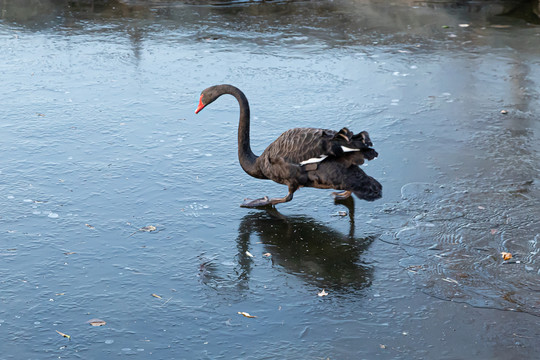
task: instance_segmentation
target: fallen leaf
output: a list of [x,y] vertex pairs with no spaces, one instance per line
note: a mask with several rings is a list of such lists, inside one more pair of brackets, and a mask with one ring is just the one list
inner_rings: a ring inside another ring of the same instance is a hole
[[146,226],[140,229],[139,230],[139,231],[150,232],[155,231],[157,228],[155,226],[151,225],[147,226]]
[[65,293],[57,293],[54,295],[59,296],[65,295]]
[[76,254],[76,252],[65,252],[64,255],[69,255]]
[[245,316],[243,317],[252,318],[256,318],[257,316],[250,315],[249,313],[245,312],[238,312],[238,314]]
[[264,252],[263,257],[271,257],[272,256],[271,253],[265,253]]
[[246,251],[245,254],[250,257],[253,258],[254,256],[248,251]]
[[85,226],[91,229],[95,229],[95,227],[89,224],[85,224]]
[[423,266],[421,265],[412,265],[406,268],[406,269],[411,272],[416,273],[417,273],[417,270],[421,270]]
[[316,295],[320,296],[319,297],[327,296],[328,295],[327,291],[326,293],[324,289]]
[[150,295],[156,298],[161,299],[163,298],[161,296],[154,293],[153,293]]
[[56,331],[57,333],[62,336],[69,339],[70,341],[71,337],[71,336],[61,332],[57,330]]
[[92,319],[87,321],[91,326],[103,326],[107,323],[106,322],[100,319]]
[[151,225],[140,228],[128,236],[130,237],[139,231],[145,232],[149,232],[156,231],[157,229],[155,226]]
[[501,252],[502,257],[504,261],[510,260],[512,258],[512,254],[508,252]]

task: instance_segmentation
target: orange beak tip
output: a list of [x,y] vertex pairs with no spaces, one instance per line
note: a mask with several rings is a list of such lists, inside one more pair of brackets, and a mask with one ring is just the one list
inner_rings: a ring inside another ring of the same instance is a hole
[[195,114],[196,114],[202,110],[205,106],[205,105],[202,101],[203,95],[201,95],[199,103],[197,109],[195,110]]

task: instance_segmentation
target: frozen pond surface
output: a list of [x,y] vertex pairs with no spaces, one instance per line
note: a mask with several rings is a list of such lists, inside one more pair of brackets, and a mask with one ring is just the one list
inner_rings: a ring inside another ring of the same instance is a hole
[[[171,1],[129,1],[90,6],[61,1],[21,2],[0,0],[0,65],[2,110],[0,125],[0,345],[4,359],[113,359],[127,357],[146,359],[461,359],[465,358],[520,359],[536,357],[540,350],[540,155],[540,28],[516,17],[502,16],[504,3],[441,7],[430,3],[347,1],[193,4]],[[219,82],[235,84],[247,94],[252,110],[251,146],[257,155],[285,129],[305,126],[368,131],[380,156],[364,170],[384,184],[383,198],[372,203],[355,200],[335,205],[328,190],[302,189],[276,211],[240,209],[243,197],[285,196],[285,186],[251,178],[241,170],[236,157],[237,102],[224,96],[195,117],[200,91]],[[96,317],[108,323],[94,328],[86,322]],[[500,252],[511,252],[514,258],[504,263]],[[258,317],[246,319],[237,312],[247,312]],[[152,224],[156,231],[136,231]],[[71,335],[70,341],[55,331]]]

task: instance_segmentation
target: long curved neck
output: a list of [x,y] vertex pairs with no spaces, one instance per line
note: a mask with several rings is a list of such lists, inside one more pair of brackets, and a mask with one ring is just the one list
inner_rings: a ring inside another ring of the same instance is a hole
[[240,113],[238,131],[238,155],[240,164],[244,171],[250,175],[256,177],[260,177],[260,172],[256,163],[257,156],[252,152],[250,145],[250,110],[248,101],[244,93],[234,86],[228,85],[224,85],[225,93],[232,95],[238,100],[240,108]]

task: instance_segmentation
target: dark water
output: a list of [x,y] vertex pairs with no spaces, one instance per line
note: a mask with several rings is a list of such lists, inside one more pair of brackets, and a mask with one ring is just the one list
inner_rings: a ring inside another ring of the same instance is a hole
[[[540,350],[540,204],[540,124],[539,120],[540,28],[528,22],[532,17],[517,16],[511,3],[369,2],[365,1],[189,3],[172,1],[83,2],[77,1],[0,1],[0,97],[2,104],[0,127],[0,346],[2,359],[41,359],[56,358],[109,359],[129,356],[145,359],[412,359],[534,359]],[[356,200],[335,205],[328,190],[302,189],[276,211],[240,209],[243,197],[285,196],[284,186],[254,179],[243,173],[236,160],[237,103],[224,96],[195,117],[200,90],[217,83],[232,83],[246,92],[252,107],[252,147],[257,154],[285,129],[301,126],[368,130],[380,156],[364,170],[384,184],[384,198],[373,203]],[[104,327],[91,327],[86,321],[97,317],[108,322]],[[513,258],[504,264],[500,252],[512,252]],[[157,229],[147,233],[136,229],[151,225]],[[248,312],[258,318],[245,318],[237,312]]]

